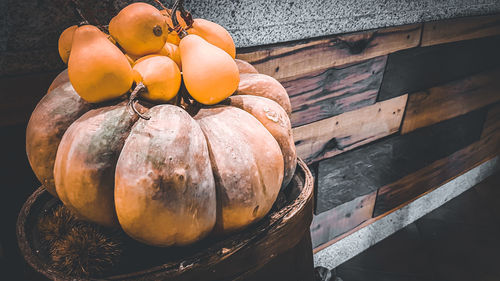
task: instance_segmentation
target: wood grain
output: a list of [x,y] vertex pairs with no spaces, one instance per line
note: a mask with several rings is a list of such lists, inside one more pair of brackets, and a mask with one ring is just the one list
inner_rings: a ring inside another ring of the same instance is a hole
[[343,35],[336,35],[320,39],[313,39],[295,42],[273,45],[265,47],[238,49],[237,58],[245,60],[251,63],[260,72],[274,77],[279,80],[289,77],[298,76],[312,72],[346,64],[357,62],[391,53],[400,50],[415,47],[420,43],[421,24],[415,24],[381,29]]
[[382,80],[387,57],[382,56],[376,58],[342,67],[335,67],[325,70],[316,71],[299,76],[283,79],[281,82],[287,91],[292,105],[292,114],[291,118],[292,126],[299,126],[346,112],[354,110],[374,103]]
[[464,114],[500,100],[500,68],[492,71],[488,71],[459,80],[455,81],[420,92],[409,95],[406,113],[403,121],[401,134],[405,134],[419,128],[427,126]]
[[388,58],[383,80],[377,100],[380,101],[385,100],[408,93],[412,93],[440,85],[491,69],[496,68],[500,65],[500,36],[491,37],[472,40],[412,49],[390,54]]
[[481,134],[481,130],[486,114],[486,110],[472,112],[443,122],[414,131],[408,134],[389,137],[319,162],[318,171],[317,198],[316,213],[320,213],[370,193],[386,185],[394,182],[426,166],[439,159],[446,157],[478,140]]
[[38,102],[45,94],[53,79],[57,76],[58,72],[48,72],[46,73],[25,75],[21,76],[7,77],[0,78],[0,82],[3,86],[3,90],[0,93],[0,98],[2,101],[0,105],[0,110],[2,118],[0,118],[0,126],[12,125],[22,123],[27,123],[32,112]]
[[454,153],[447,157],[438,160],[423,168],[379,189],[374,212],[374,216],[380,215],[406,202],[410,201],[436,187],[450,180],[484,162],[500,154],[500,134],[489,135]]
[[314,216],[311,226],[311,232],[313,247],[314,248],[335,238],[344,233],[349,231],[372,217],[375,204],[376,195],[376,191],[363,196],[358,197],[351,201],[347,202],[321,214]]
[[496,14],[496,15],[481,16],[475,17],[468,17],[424,23],[422,33],[421,46],[427,46],[452,42],[473,39],[490,36],[500,35],[500,15]]
[[497,103],[489,108],[485,123],[483,127],[483,131],[481,137],[482,138],[495,134],[500,134],[500,103]]
[[314,162],[337,155],[373,141],[397,132],[400,127],[408,95],[404,95],[353,111],[347,112],[336,116],[299,127],[293,128],[293,134],[298,155],[307,163]]

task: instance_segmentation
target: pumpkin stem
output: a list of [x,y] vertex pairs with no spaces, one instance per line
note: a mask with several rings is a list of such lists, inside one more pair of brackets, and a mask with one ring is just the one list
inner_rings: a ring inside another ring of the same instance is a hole
[[[176,12],[179,8],[179,5],[182,5],[183,0],[176,0],[176,1],[173,6],[172,10],[172,14],[171,17],[174,30],[176,31],[178,35],[181,39],[188,35],[188,34],[182,26],[181,27],[178,21]],[[181,12],[183,9],[182,7],[182,9]]]
[[135,88],[130,95],[128,105],[127,103],[127,107],[132,109],[134,113],[138,115],[139,117],[143,119],[148,120],[150,119],[150,116],[144,115],[138,111],[136,107],[135,108],[135,103],[136,103],[139,96],[139,93],[144,90],[146,90],[146,86],[141,82],[137,84]]

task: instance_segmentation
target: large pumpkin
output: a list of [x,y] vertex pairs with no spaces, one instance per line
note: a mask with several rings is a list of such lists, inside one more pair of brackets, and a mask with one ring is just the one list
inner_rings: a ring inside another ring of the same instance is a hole
[[28,124],[26,146],[28,157],[34,171],[46,189],[82,218],[107,226],[121,226],[131,237],[148,244],[159,246],[184,245],[198,241],[210,233],[225,234],[240,230],[264,217],[270,210],[282,186],[288,184],[295,171],[296,157],[288,113],[290,102],[286,93],[277,81],[256,72],[248,63],[237,61],[241,75],[240,89],[222,105],[201,108],[193,117],[183,108],[168,104],[138,107],[141,112],[150,116],[149,120],[140,119],[128,110],[124,101],[90,105],[80,98],[67,78],[67,72],[63,72],[54,82],[46,96],[37,105]]

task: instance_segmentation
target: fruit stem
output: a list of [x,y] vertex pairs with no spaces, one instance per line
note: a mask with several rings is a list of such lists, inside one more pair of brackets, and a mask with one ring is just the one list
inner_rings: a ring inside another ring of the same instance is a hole
[[72,0],[71,2],[73,5],[73,7],[76,12],[76,13],[82,20],[79,24],[78,26],[87,25],[89,24],[89,22],[83,14],[82,10],[80,9],[79,4],[77,1],[78,0]]
[[146,86],[141,82],[137,84],[135,88],[130,95],[128,105],[127,103],[127,107],[132,109],[134,113],[138,115],[139,117],[143,119],[148,120],[150,119],[150,116],[144,115],[138,111],[136,107],[135,108],[135,103],[136,103],[140,93],[141,92],[145,90],[146,90]]
[[174,30],[176,31],[178,35],[181,39],[188,35],[188,34],[182,26],[180,26],[180,25],[177,18],[177,13],[176,13],[179,7],[179,5],[182,5],[183,0],[176,0],[176,1],[173,6],[172,10],[172,14],[171,17]]
[[160,2],[162,1],[156,0],[152,0],[155,2],[163,9],[168,13],[169,13],[167,7],[162,3]]
[[[86,24],[90,24],[91,23],[96,26],[103,31],[102,26],[99,22],[95,15],[95,14],[91,9],[87,0],[83,6],[80,0],[71,0],[71,4],[72,3],[74,8],[78,15],[83,21],[80,25]],[[90,19],[90,21],[88,20],[86,19]]]
[[185,28],[187,29],[191,28],[194,21],[192,17],[191,13],[185,10],[183,4],[184,6],[184,0],[180,0],[179,7],[180,12],[183,19],[186,23],[187,27]]

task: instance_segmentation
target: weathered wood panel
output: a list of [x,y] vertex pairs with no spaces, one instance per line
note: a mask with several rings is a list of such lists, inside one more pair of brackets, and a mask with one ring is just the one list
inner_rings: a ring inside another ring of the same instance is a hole
[[437,160],[448,156],[458,150],[463,148],[479,139],[486,114],[485,110],[472,112],[404,135],[393,136],[319,162],[318,171],[317,200],[316,213],[321,213],[361,196],[368,194],[386,185],[394,182],[428,165]]
[[351,201],[347,202],[321,214],[314,216],[311,226],[311,232],[313,247],[314,248],[335,238],[342,234],[351,230],[365,221],[372,218],[377,191],[373,191],[372,193],[358,197]]
[[500,68],[494,70],[467,77],[463,79],[451,82],[441,86],[434,87],[424,91],[411,94],[408,99],[408,103],[405,116],[403,121],[401,134],[405,134],[419,128],[427,126],[464,114],[500,100]]
[[385,100],[408,93],[412,93],[423,90],[455,80],[490,69],[500,66],[500,36],[479,39],[446,44],[412,49],[403,51],[389,55],[383,80],[377,101]]
[[357,62],[376,57],[385,55],[396,51],[418,46],[420,40],[421,28],[421,24],[415,24],[381,29],[343,35],[337,35],[320,39],[313,39],[302,41],[273,45],[265,47],[239,49],[237,57],[244,60],[248,61],[257,68],[259,72],[272,76],[279,80],[289,77],[298,76],[312,72],[346,64]]
[[495,134],[500,134],[500,103],[494,105],[490,108],[489,108],[487,116],[485,123],[483,127],[483,131],[481,137],[482,138]]
[[447,157],[438,160],[427,166],[392,183],[380,188],[378,193],[374,212],[374,216],[378,216],[412,200],[447,181],[456,177],[466,171],[500,154],[500,134],[492,134],[479,140]]
[[309,123],[363,107],[375,103],[378,91],[382,80],[387,58],[386,55],[359,63],[338,68],[333,68],[309,73],[303,76],[284,79],[281,81],[286,90],[289,95],[292,106],[292,114],[291,118],[292,126],[298,126]]
[[404,95],[353,111],[347,112],[336,116],[299,127],[293,128],[293,134],[298,155],[307,163],[315,162],[348,151],[365,144],[397,132],[400,127],[408,95]]
[[11,77],[6,77],[0,78],[0,84],[4,86],[1,92],[0,90],[0,101],[1,99],[0,108],[1,115],[0,122],[0,126],[12,125],[22,123],[27,123],[33,109],[46,92],[53,79],[57,76],[58,72],[47,72],[47,73],[27,75]]
[[500,35],[500,15],[495,15],[474,17],[467,17],[448,20],[437,21],[424,23],[422,33],[421,46],[427,46],[446,43],[479,38],[497,35]]

